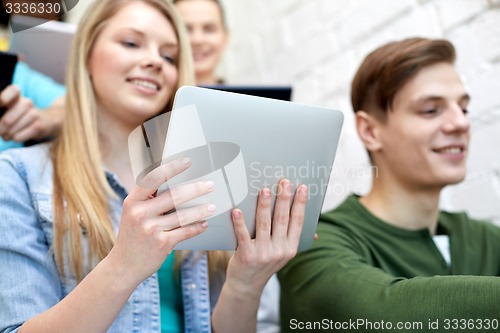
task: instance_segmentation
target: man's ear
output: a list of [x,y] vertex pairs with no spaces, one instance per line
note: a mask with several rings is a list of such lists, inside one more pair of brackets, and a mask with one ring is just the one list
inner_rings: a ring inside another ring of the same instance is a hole
[[382,146],[380,135],[380,128],[381,124],[375,117],[363,110],[360,110],[355,113],[356,117],[356,129],[360,138],[368,151],[373,152],[380,150]]

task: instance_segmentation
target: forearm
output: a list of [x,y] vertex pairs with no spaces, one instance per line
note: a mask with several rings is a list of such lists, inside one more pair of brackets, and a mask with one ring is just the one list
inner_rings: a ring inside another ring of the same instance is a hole
[[83,332],[106,332],[121,310],[136,287],[136,283],[127,279],[127,272],[112,263],[107,257],[96,266],[73,291],[57,304],[48,310],[28,320],[18,332]]
[[255,333],[256,329],[257,312],[263,288],[257,287],[246,286],[242,288],[232,285],[232,280],[227,280],[222,289],[219,298],[212,315],[212,322],[213,332],[217,333],[234,332],[242,333],[247,332]]
[[282,276],[282,330],[288,333],[293,319],[301,321],[319,321],[326,319],[338,322],[361,319],[377,322],[383,321],[395,324],[399,322],[426,322],[430,320],[459,319],[500,319],[498,312],[500,305],[500,277],[460,276],[448,276],[422,277],[407,279],[390,277],[375,269],[343,271],[340,265],[332,264],[323,270],[317,269],[313,271],[304,267],[288,272],[286,277]]
[[260,191],[258,201],[256,215],[256,234],[254,239],[251,238],[245,223],[242,212],[238,209],[233,210],[232,217],[238,244],[236,251],[228,264],[225,283],[212,317],[214,331],[218,333],[227,332],[256,332],[257,315],[260,299],[265,286],[271,277],[291,259],[295,256],[298,246],[308,194],[306,185],[298,186],[291,206],[292,186],[290,180],[284,179],[279,182],[279,188],[274,207],[274,211],[271,215],[271,191],[265,188]]
[[46,125],[42,132],[42,138],[48,137],[52,137],[58,135],[62,126],[64,120],[65,112],[65,99],[63,95],[54,101],[51,106],[41,111],[44,118],[45,118],[43,122]]

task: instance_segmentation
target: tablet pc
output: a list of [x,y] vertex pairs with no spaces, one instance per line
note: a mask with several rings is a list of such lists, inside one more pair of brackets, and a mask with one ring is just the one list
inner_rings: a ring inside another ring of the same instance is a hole
[[[18,58],[16,54],[9,53],[0,51],[0,93],[8,86],[12,83],[14,73]],[[0,106],[0,119],[7,110],[5,106]]]
[[16,32],[11,35],[10,47],[10,51],[22,55],[21,59],[27,63],[30,67],[53,78],[57,82],[64,84],[66,69],[71,47],[71,43],[76,29],[76,25],[57,21],[49,21],[40,25],[35,25],[37,21],[44,22],[43,20],[33,17],[14,15],[11,19],[11,25],[17,25],[20,30],[22,26],[30,28],[25,30]]
[[292,93],[292,86],[275,86],[265,85],[261,86],[255,85],[205,85],[201,88],[206,88],[218,90],[249,95],[270,98],[276,99],[280,100],[291,101]]
[[[255,216],[259,191],[264,187],[271,188],[274,203],[278,182],[284,178],[290,179],[294,189],[301,184],[308,184],[309,196],[299,250],[306,250],[312,243],[327,188],[343,122],[343,115],[340,111],[314,106],[197,87],[181,87],[175,95],[173,111],[154,118],[132,132],[129,138],[132,165],[137,181],[141,172],[143,176],[157,165],[179,157],[189,157],[192,161],[190,168],[169,180],[159,189],[158,193],[181,184],[210,179],[215,183],[214,190],[210,193],[184,204],[176,205],[177,210],[213,202],[217,208],[215,214],[208,219],[208,228],[201,234],[177,244],[175,250],[235,250],[237,242],[231,218],[231,210],[236,207],[241,208],[250,234],[255,235]],[[141,166],[133,165],[141,159],[147,162]]]

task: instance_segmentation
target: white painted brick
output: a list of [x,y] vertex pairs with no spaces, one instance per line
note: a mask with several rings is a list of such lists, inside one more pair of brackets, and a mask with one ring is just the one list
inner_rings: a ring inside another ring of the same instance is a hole
[[347,50],[344,52],[336,55],[332,55],[328,60],[321,64],[319,64],[324,70],[322,71],[324,78],[323,80],[324,84],[323,89],[326,95],[331,91],[343,92],[346,96],[350,94],[350,87],[352,79],[359,65],[353,50]]
[[492,60],[500,56],[500,8],[490,10],[476,17],[473,21],[455,28],[447,36],[454,44],[457,49],[458,56],[457,63],[460,68],[468,69],[474,74],[474,68],[484,63]]
[[443,31],[441,27],[438,13],[435,6],[431,3],[427,3],[408,12],[404,15],[397,18],[387,29],[391,30],[396,39],[401,39],[409,37],[418,36],[430,38],[438,38],[443,35]]
[[[285,12],[289,9],[304,1],[298,0],[260,0],[260,1],[262,5],[268,12],[271,17],[275,17],[280,15]],[[240,2],[246,2],[244,1],[237,1]]]
[[[500,107],[499,93],[500,91],[500,64],[494,65],[485,63],[481,69],[474,73],[475,74],[464,75],[464,82],[467,90],[471,96],[471,102],[469,106],[470,113],[469,117],[473,122],[486,123],[489,121],[487,114],[496,108]],[[457,69],[461,72],[462,68]]]
[[[372,170],[369,164],[368,157],[360,140],[356,133],[350,129],[349,124],[344,124],[335,161],[325,199],[323,210],[327,210],[332,208],[339,204],[347,196],[352,193],[364,194],[369,190],[372,178],[371,174]],[[358,152],[353,155],[352,152]]]
[[262,48],[259,35],[249,35],[248,37],[237,42],[235,42],[236,46],[233,52],[227,54],[225,59],[227,60],[227,72],[225,76],[229,82],[242,83],[247,83],[251,82],[255,83],[262,82],[262,76],[260,75],[263,71],[262,64],[258,59]]
[[273,70],[277,72],[278,75],[283,75],[284,77],[295,78],[299,77],[305,73],[309,72],[314,68],[322,68],[321,64],[323,63],[324,59],[327,59],[331,54],[336,52],[337,48],[334,42],[333,42],[322,34],[311,34],[308,38],[304,38],[296,47],[288,49],[283,52],[279,52],[274,55],[269,55],[274,66]]
[[300,80],[295,81],[293,84],[293,100],[296,102],[308,104],[318,104],[321,99],[322,85],[321,77],[316,71],[309,74],[309,75]]
[[306,1],[294,7],[287,15],[283,20],[289,30],[290,37],[295,45],[300,44],[306,38],[312,34],[313,32],[318,30],[318,26],[320,22],[318,18],[318,8],[317,4],[313,1]]
[[423,6],[415,8],[398,17],[391,23],[376,32],[365,35],[357,47],[360,63],[365,56],[372,51],[382,45],[395,40],[400,40],[405,38],[417,36],[431,38],[441,38],[443,32],[440,28],[435,8],[431,3]]
[[331,94],[322,98],[320,102],[320,105],[325,107],[334,109],[343,112],[344,116],[344,122],[343,131],[348,131],[355,132],[354,119],[354,113],[352,110],[350,98],[347,94]]
[[398,1],[390,0],[381,0],[377,1],[363,0],[354,2],[355,6],[351,7],[349,11],[344,12],[339,23],[337,32],[341,41],[341,45],[349,46],[356,42],[359,38],[382,28],[392,20],[397,17],[414,6],[414,2],[410,0],[402,0]]
[[436,6],[442,21],[444,29],[448,29],[460,23],[463,23],[474,16],[483,11],[486,10],[488,5],[486,1],[482,1],[460,0],[441,0],[436,2]]
[[499,150],[500,136],[500,108],[495,112],[491,112],[487,118],[478,126],[472,126],[471,132],[470,151],[468,159],[468,163],[469,171],[474,172],[485,167],[492,168],[500,168]]
[[239,38],[239,34],[246,34],[254,31],[260,26],[261,22],[265,19],[263,13],[266,13],[258,4],[254,2],[242,1],[238,2],[225,0],[223,3],[230,32],[230,38]]
[[288,31],[287,33],[288,27],[285,21],[279,19],[274,21],[270,24],[266,25],[267,30],[265,34],[263,33],[261,34],[262,38],[262,45],[263,49],[261,50],[264,57],[269,58],[269,64],[275,63],[274,62],[275,57],[280,57],[283,53],[287,53],[294,50],[293,46],[290,40],[287,39]]
[[475,177],[465,181],[459,185],[447,189],[443,196],[448,196],[447,200],[454,203],[449,207],[444,207],[456,211],[466,211],[471,217],[490,221],[500,225],[500,179],[498,175],[500,173],[500,169],[495,170],[485,170],[480,174],[476,174]]

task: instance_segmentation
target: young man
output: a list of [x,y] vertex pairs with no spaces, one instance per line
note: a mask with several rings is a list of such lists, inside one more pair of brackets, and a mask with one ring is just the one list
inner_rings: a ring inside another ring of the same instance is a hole
[[468,95],[454,67],[455,50],[448,41],[412,38],[382,46],[367,56],[352,82],[352,101],[358,133],[368,151],[375,170],[371,191],[365,196],[352,195],[337,208],[321,216],[318,230],[319,238],[310,250],[297,256],[279,274],[282,290],[281,304],[283,332],[305,329],[315,330],[326,329],[357,332],[370,331],[410,332],[414,331],[451,332],[499,331],[500,324],[500,228],[488,223],[473,220],[463,213],[448,213],[439,210],[439,195],[445,186],[459,182],[465,178],[470,126],[467,116]]

